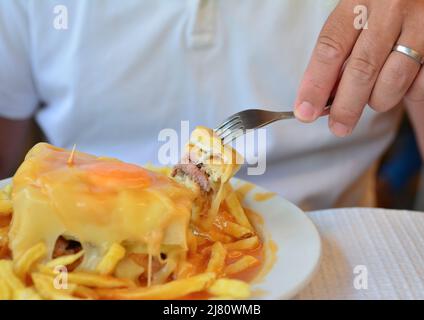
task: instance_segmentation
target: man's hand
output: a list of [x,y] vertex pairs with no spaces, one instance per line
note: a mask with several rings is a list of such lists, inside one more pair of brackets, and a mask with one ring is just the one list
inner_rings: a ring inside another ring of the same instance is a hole
[[[323,111],[326,103],[339,80],[334,101],[331,108],[329,119],[329,126],[334,134],[342,137],[350,134],[358,121],[367,102],[376,111],[386,111],[396,106],[404,99],[407,104],[424,107],[424,70],[418,62],[403,54],[391,50],[398,44],[408,47],[424,55],[424,0],[342,0],[329,17],[321,32],[309,64],[302,80],[295,105],[295,113],[298,119],[305,122],[311,122],[317,119]],[[356,28],[354,22],[356,17],[355,8],[359,5],[364,5],[368,10],[368,22],[367,29]]]

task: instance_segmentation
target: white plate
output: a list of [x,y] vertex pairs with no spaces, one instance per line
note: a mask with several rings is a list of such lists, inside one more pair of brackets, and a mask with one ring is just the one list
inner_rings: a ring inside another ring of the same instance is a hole
[[[321,243],[319,235],[314,225],[304,213],[297,207],[279,196],[275,196],[265,201],[256,201],[253,196],[257,193],[265,193],[268,191],[256,185],[245,197],[244,205],[261,214],[264,220],[263,235],[266,243],[271,239],[277,246],[276,259],[270,271],[252,287],[257,299],[289,299],[295,295],[308,284],[317,269],[319,263],[321,252]],[[233,183],[237,188],[246,182],[237,179],[233,179]],[[10,179],[0,181],[0,187],[6,185]]]

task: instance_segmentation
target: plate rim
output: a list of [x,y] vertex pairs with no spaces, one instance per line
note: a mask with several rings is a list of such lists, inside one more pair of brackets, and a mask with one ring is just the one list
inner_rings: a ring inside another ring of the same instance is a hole
[[[310,229],[316,241],[317,248],[316,252],[316,256],[306,277],[298,283],[288,291],[282,294],[278,295],[278,298],[273,299],[285,300],[290,299],[294,297],[308,285],[317,273],[322,259],[322,240],[319,232],[316,226],[308,215],[304,211],[294,204],[281,196],[280,194],[274,192],[276,196],[272,198],[276,198],[287,206],[290,207],[290,211],[300,213],[303,218],[303,223],[306,223]],[[244,184],[250,184],[255,187],[248,193],[252,193],[272,192],[264,187],[259,185],[240,178],[235,177],[231,179],[231,184],[238,186]],[[265,296],[263,298],[261,297],[258,299],[270,299]],[[271,239],[273,238],[273,234],[271,232]],[[265,226],[265,232],[268,228]],[[265,274],[264,280],[267,276]],[[260,283],[256,284],[260,286]]]

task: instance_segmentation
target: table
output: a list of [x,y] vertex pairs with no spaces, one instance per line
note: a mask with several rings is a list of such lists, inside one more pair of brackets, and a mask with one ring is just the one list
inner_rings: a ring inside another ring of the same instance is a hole
[[319,230],[322,241],[322,257],[320,266],[311,283],[298,294],[294,299],[424,299],[424,212],[403,211],[367,208],[347,208],[345,209],[335,209],[311,212],[307,213]]

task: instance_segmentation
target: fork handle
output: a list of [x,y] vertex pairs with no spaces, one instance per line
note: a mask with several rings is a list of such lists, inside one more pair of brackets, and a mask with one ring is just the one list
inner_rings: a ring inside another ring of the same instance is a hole
[[[292,119],[296,117],[295,116],[294,112],[290,111],[288,112],[278,112],[279,119],[275,119],[278,120]],[[327,102],[326,106],[320,116],[321,117],[328,115],[330,113],[330,109],[333,102],[334,102],[334,98],[332,95]]]

